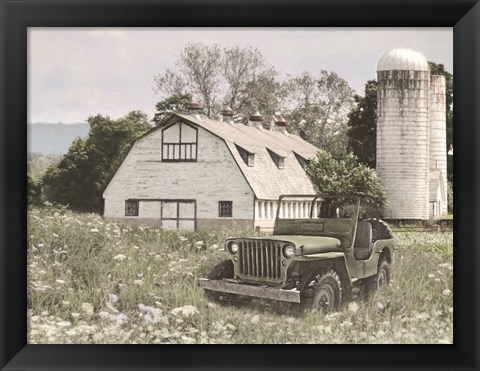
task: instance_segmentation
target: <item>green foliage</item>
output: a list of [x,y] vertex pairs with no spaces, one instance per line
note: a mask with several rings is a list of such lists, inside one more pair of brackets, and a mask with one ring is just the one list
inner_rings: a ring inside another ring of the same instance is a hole
[[51,164],[59,162],[62,156],[53,154],[47,154],[32,152],[34,153],[28,153],[27,158],[27,171],[30,176],[35,179],[40,179],[43,175],[46,170]]
[[187,107],[192,98],[191,94],[174,94],[156,103],[156,112],[154,116],[153,121],[155,126],[160,126],[174,113],[188,113],[188,109]]
[[448,212],[449,214],[453,214],[453,181],[448,181],[447,186],[447,192],[448,208]]
[[362,204],[370,209],[365,212],[370,213],[382,210],[386,207],[387,201],[385,191],[378,181],[375,171],[364,165],[359,163],[356,157],[350,153],[338,158],[334,158],[330,153],[323,151],[319,151],[316,158],[310,162],[307,168],[307,173],[319,194],[330,195],[338,199],[343,201],[345,195],[355,195],[362,196]]
[[102,211],[103,204],[102,193],[108,182],[122,162],[135,139],[147,131],[150,127],[147,116],[139,111],[132,111],[124,117],[114,121],[107,116],[98,115],[89,117],[90,132],[86,139],[76,139],[58,164],[51,165],[47,170],[43,179],[45,186],[45,194],[50,201],[69,206],[74,209],[88,211]]
[[27,174],[27,204],[30,205],[36,205],[40,204],[42,196],[41,183],[41,182],[34,178],[29,174]]
[[376,115],[377,107],[377,84],[376,80],[369,80],[365,85],[365,93],[364,97],[357,95],[355,97],[356,106],[348,115],[348,130],[347,134],[348,138],[348,150],[352,152],[358,159],[362,163],[371,168],[376,168],[376,127],[377,119]]

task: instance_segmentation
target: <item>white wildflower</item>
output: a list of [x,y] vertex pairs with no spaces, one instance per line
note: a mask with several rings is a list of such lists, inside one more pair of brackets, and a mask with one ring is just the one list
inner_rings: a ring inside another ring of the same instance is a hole
[[198,309],[194,306],[190,305],[186,305],[186,306],[175,308],[170,312],[174,315],[176,315],[181,314],[187,317],[194,315],[199,313]]
[[141,303],[137,305],[139,306],[138,307],[141,312],[149,313],[153,311],[154,309],[153,307],[145,305]]
[[91,230],[90,228],[90,232],[94,233],[98,233],[100,231],[96,228],[92,228]]
[[80,314],[76,312],[72,312],[71,315],[72,318],[74,319],[78,319],[80,315]]
[[53,237],[57,238],[60,236],[58,234],[54,233],[52,233]]
[[429,273],[428,276],[428,278],[433,278],[436,276],[432,273]]
[[122,254],[119,254],[117,255],[112,259],[117,260],[123,261],[122,260],[126,259],[126,256]]
[[134,280],[134,283],[139,286],[142,286],[144,284],[144,280],[142,279],[138,279],[140,280]]
[[359,307],[359,306],[356,302],[352,302],[348,304],[348,310],[353,313],[356,313],[358,311]]
[[90,316],[93,315],[94,311],[94,308],[92,304],[87,302],[85,302],[81,304],[81,308],[86,314]]
[[260,320],[260,316],[258,315],[256,315],[251,318],[251,323],[255,325],[256,324],[258,324]]
[[452,292],[450,291],[452,290],[447,289],[443,290],[442,294],[445,296],[449,296]]
[[109,302],[112,303],[116,303],[118,300],[118,296],[114,294],[110,293],[109,296]]

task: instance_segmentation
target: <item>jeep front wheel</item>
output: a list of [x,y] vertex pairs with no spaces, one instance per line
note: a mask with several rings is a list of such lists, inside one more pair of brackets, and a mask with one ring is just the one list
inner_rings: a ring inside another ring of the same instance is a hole
[[300,284],[301,307],[305,309],[310,309],[315,311],[320,310],[327,312],[335,311],[340,308],[342,297],[342,290],[340,278],[336,272],[332,269],[318,271],[318,270],[312,271],[306,275]]
[[[225,260],[216,265],[206,277],[210,280],[221,280],[227,278],[234,278],[234,268],[232,260]],[[205,293],[208,299],[216,302],[223,301],[227,301],[233,296],[230,294],[209,290],[205,290]]]

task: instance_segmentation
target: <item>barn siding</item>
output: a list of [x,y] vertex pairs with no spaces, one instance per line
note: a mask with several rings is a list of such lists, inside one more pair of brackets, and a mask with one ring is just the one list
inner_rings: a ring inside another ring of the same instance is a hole
[[[162,130],[157,130],[137,141],[120,167],[104,193],[105,203],[104,216],[108,218],[125,218],[125,200],[132,199],[147,200],[164,199],[181,199],[196,200],[197,206],[197,219],[220,220],[253,220],[253,212],[254,196],[251,189],[239,169],[224,141],[208,132],[202,128],[198,128],[198,162],[161,162],[161,156]],[[138,219],[154,218],[160,204],[143,201],[140,204]],[[218,201],[233,201],[233,218],[218,218]]]

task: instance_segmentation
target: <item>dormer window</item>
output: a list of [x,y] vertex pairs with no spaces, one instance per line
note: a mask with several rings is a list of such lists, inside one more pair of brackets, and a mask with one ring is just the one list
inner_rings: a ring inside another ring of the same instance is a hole
[[267,148],[268,151],[273,161],[279,169],[284,169],[285,167],[285,160],[286,156],[284,156],[271,150]]
[[307,159],[295,152],[294,153],[295,155],[297,160],[302,168],[303,168],[305,171],[307,167],[310,161],[310,160]]
[[239,153],[243,160],[248,166],[253,167],[255,163],[255,153],[249,151],[244,148],[239,146],[240,145],[236,145],[236,147]]
[[192,162],[197,160],[198,130],[192,126],[178,122],[162,130],[163,131],[162,140],[162,161],[167,162]]

